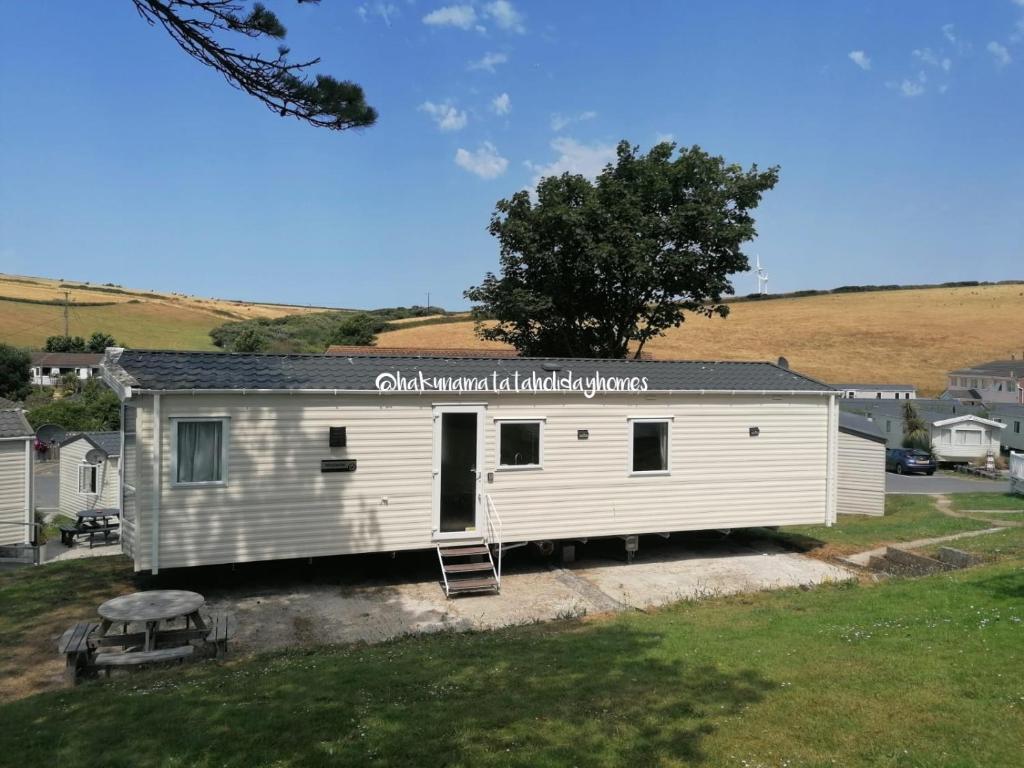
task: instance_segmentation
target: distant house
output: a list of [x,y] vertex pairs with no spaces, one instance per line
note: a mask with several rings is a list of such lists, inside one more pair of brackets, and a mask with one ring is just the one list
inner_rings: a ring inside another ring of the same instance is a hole
[[838,419],[837,511],[841,514],[861,514],[879,516],[884,515],[885,497],[885,462],[886,440],[873,421],[865,417],[841,411]]
[[[119,462],[121,451],[121,441],[120,432],[90,432],[76,434],[65,439],[61,444],[59,474],[59,508],[63,515],[74,518],[79,511],[103,508],[120,508]],[[102,461],[86,462],[86,454],[92,449],[97,449],[103,456]]]
[[947,394],[954,398],[965,392],[972,392],[980,396],[981,401],[988,403],[1009,403],[1024,404],[1024,360],[999,360],[950,371],[947,375]]
[[989,407],[988,411],[991,418],[1006,425],[1006,429],[1002,431],[1001,442],[1004,450],[1014,450],[1024,452],[1024,405],[1006,404],[995,404]]
[[898,400],[917,399],[917,389],[912,385],[889,384],[848,383],[840,383],[831,385],[841,392],[844,399],[875,399]]
[[940,399],[955,401],[965,405],[982,405],[984,402],[984,396],[976,389],[947,389],[940,395]]
[[[842,412],[869,417],[875,424],[890,448],[902,447],[904,432],[904,402],[891,400],[864,400],[842,399],[839,404]],[[964,404],[954,400],[926,398],[916,398],[913,404],[919,416],[928,423],[966,414],[984,415],[985,411],[984,407]]]
[[103,359],[103,354],[89,353],[74,353],[32,352],[31,357],[31,368],[32,384],[40,386],[56,386],[64,374],[73,373],[82,381],[98,375],[100,366]]
[[34,516],[32,498],[33,444],[34,432],[21,409],[0,410],[0,544],[24,544],[34,540],[33,530]]
[[968,414],[930,422],[930,429],[933,453],[938,461],[961,463],[983,461],[989,454],[998,455],[1001,449],[1000,432],[1006,428],[1004,424],[980,416]]

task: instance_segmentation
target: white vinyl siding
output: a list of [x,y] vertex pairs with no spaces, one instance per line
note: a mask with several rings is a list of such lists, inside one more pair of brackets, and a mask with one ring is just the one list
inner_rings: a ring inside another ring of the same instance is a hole
[[30,522],[26,489],[26,473],[31,472],[31,463],[26,454],[27,440],[2,440],[0,444],[0,544],[15,544],[27,542],[32,536],[26,523]]
[[[162,425],[159,568],[181,566],[429,548],[432,542],[433,405],[460,402],[458,397],[273,394],[162,395]],[[514,541],[770,525],[823,524],[827,516],[828,399],[821,396],[607,395],[588,400],[581,396],[540,394],[487,396],[484,426],[485,467],[498,467],[496,419],[543,419],[543,472],[493,472],[493,481],[481,480],[480,492],[490,494],[502,518],[505,541]],[[230,418],[230,483],[218,486],[178,486],[171,482],[172,420],[197,417]],[[136,396],[136,520],[133,547],[136,569],[150,569],[152,494],[152,396]],[[673,417],[669,446],[671,474],[631,476],[625,471],[631,432],[629,418],[660,418]],[[329,458],[358,460],[353,473],[320,473],[320,461]],[[347,446],[330,449],[327,436],[331,426],[346,426]],[[460,399],[466,403],[483,402],[479,394]],[[589,430],[588,440],[577,439],[579,430]],[[748,434],[751,426],[759,426],[759,437]]]
[[885,498],[885,444],[840,431],[838,442],[838,456],[837,479],[838,483],[837,510],[840,514],[884,515]]
[[[85,454],[94,447],[88,440],[79,439],[61,446],[59,463],[59,506],[61,514],[67,517],[74,518],[79,511],[97,508],[120,508],[120,496],[118,470],[118,457],[112,457],[93,468],[84,462]],[[95,473],[96,491],[92,492],[88,491],[88,485],[83,485],[91,476],[94,468]]]

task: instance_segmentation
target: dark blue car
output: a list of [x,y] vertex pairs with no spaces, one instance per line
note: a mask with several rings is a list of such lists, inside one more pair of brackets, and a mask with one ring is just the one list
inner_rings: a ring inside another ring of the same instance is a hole
[[896,474],[915,473],[924,473],[930,476],[937,470],[937,463],[932,455],[925,451],[918,449],[895,448],[887,450],[885,467],[887,471],[895,472]]

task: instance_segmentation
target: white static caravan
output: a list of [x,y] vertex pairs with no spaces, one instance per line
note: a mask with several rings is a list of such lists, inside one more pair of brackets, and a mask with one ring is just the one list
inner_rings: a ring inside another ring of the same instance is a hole
[[998,456],[1001,450],[1000,433],[1007,425],[975,415],[968,414],[934,421],[930,425],[932,444],[932,451],[938,461],[954,463],[979,462],[984,461],[988,455]]
[[837,511],[841,514],[857,514],[883,516],[885,509],[885,473],[886,439],[871,419],[840,411],[838,426],[838,486]]
[[34,432],[20,409],[0,410],[0,545],[19,545],[34,542],[33,473],[33,452]]
[[[59,464],[59,509],[62,514],[73,519],[82,510],[120,508],[119,464],[121,432],[90,432],[76,434],[65,439],[61,445]],[[86,459],[92,449],[102,454],[102,460],[91,462]]]
[[138,571],[222,563],[463,546],[487,551],[501,544],[692,530],[834,522],[836,510],[837,393],[826,385],[770,363],[646,361],[560,359],[265,355],[109,350],[102,374],[124,404],[122,542]]

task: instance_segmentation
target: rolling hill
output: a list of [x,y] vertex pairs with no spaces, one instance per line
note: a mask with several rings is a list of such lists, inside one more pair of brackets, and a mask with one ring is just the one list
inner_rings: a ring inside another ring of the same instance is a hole
[[[879,382],[915,384],[924,394],[936,395],[944,389],[946,371],[964,365],[1016,355],[1024,358],[1024,284],[947,288],[942,287],[825,295],[733,303],[728,319],[693,317],[645,347],[656,357],[709,360],[773,360],[784,355],[795,370],[828,382]],[[379,337],[379,346],[448,348],[461,347],[498,348],[502,346],[475,338],[472,322],[465,320],[441,325],[423,325],[386,332]]]
[[307,307],[204,298],[179,294],[128,289],[108,284],[104,285],[0,274],[0,341],[23,346],[41,347],[48,336],[63,333],[63,292],[70,291],[69,334],[88,337],[92,332],[100,330],[110,333],[120,342],[132,347],[206,350],[215,349],[208,332],[223,322],[336,309],[325,307]]

